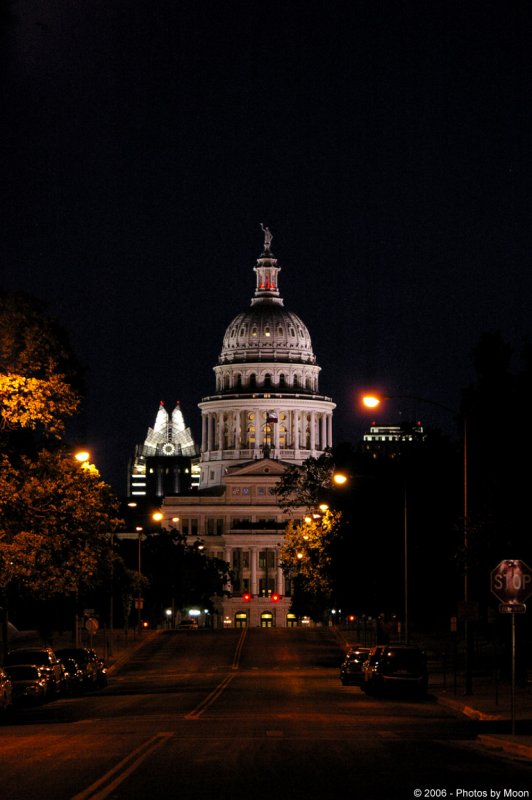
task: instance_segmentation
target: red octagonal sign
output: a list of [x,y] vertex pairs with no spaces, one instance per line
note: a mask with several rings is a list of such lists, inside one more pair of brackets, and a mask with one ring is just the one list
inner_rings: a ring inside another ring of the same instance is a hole
[[497,567],[491,573],[491,590],[501,603],[506,604],[523,604],[532,593],[532,571],[525,562],[515,559],[502,560]]

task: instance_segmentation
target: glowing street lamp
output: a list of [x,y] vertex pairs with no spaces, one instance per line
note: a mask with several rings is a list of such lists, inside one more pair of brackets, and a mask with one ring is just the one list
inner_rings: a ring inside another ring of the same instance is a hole
[[348,479],[346,475],[342,473],[334,473],[333,478],[333,482],[338,486],[344,486]]
[[379,406],[381,402],[381,400],[378,396],[374,395],[364,395],[362,398],[362,404],[367,408],[371,409],[375,408]]

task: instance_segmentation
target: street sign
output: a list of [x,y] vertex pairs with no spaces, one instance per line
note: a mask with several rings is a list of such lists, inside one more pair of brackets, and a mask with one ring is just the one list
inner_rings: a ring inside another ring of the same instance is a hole
[[99,627],[99,623],[97,619],[90,617],[85,622],[85,628],[90,634],[94,634],[98,631]]
[[532,593],[532,571],[525,562],[515,559],[508,559],[500,562],[496,568],[491,572],[491,591],[497,597],[501,604],[508,605],[518,605],[523,604]]
[[519,613],[521,614],[526,613],[526,604],[508,603],[506,604],[504,603],[499,605],[499,612],[507,614],[515,614]]

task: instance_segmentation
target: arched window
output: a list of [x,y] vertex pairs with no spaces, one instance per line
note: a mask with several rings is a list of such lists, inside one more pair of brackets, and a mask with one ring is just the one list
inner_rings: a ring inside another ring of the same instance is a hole
[[253,425],[249,425],[247,429],[247,443],[248,447],[252,447],[255,443],[255,426]]
[[256,375],[255,373],[251,373],[249,377],[249,387],[253,389],[256,388],[257,381],[256,380]]
[[286,377],[284,373],[281,373],[279,376],[279,387],[282,388],[286,387]]
[[271,374],[267,373],[264,377],[264,387],[268,387],[267,388],[271,387],[272,383],[272,378]]

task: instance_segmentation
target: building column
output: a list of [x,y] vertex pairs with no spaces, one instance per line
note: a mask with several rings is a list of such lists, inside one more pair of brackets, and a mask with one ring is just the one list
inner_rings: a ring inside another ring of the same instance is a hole
[[252,596],[257,596],[258,591],[257,582],[258,553],[257,547],[250,547],[250,563],[251,571],[250,592]]
[[262,420],[260,411],[257,409],[255,412],[255,451],[259,450],[262,444]]
[[212,451],[213,425],[212,416],[210,412],[207,412],[206,416],[207,424],[207,451],[210,452]]
[[310,448],[313,452],[316,448],[316,412],[311,410],[310,421]]
[[242,412],[237,410],[235,413],[235,439],[234,446],[235,450],[239,450],[242,448],[241,435],[241,418]]
[[217,416],[218,434],[218,449],[221,453],[224,448],[224,427],[223,412],[218,412]]
[[328,439],[328,443],[327,441],[328,446],[332,446],[332,415],[330,412],[327,416]]
[[293,446],[295,450],[300,450],[299,420],[299,410],[292,411],[292,430]]
[[324,450],[327,446],[327,419],[324,411],[321,415],[320,423],[321,433],[320,440],[321,438],[321,450]]
[[275,409],[276,419],[277,417],[277,422],[273,424],[273,430],[274,434],[273,439],[273,445],[276,451],[280,450],[279,449],[279,435],[280,417],[280,413],[279,409]]
[[201,451],[204,452],[207,448],[207,417],[205,413],[206,412],[202,412],[202,417],[201,419],[202,423],[201,446]]
[[[284,576],[282,568],[278,565],[277,570],[276,590],[279,595],[284,596],[285,592]],[[276,554],[276,558],[278,558],[278,551]]]

